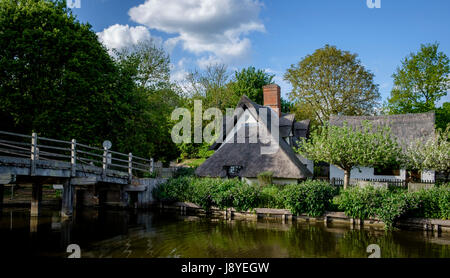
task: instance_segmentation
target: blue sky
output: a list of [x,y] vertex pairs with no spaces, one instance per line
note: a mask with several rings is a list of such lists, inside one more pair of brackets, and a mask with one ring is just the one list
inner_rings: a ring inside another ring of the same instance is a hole
[[[358,54],[362,63],[375,74],[375,82],[380,85],[380,92],[384,100],[388,97],[392,86],[392,74],[403,58],[411,52],[417,51],[422,43],[439,42],[441,51],[450,56],[450,0],[381,0],[381,8],[369,9],[365,0],[215,0],[81,0],[81,8],[74,8],[73,12],[81,22],[89,22],[107,47],[118,48],[135,43],[142,39],[152,38],[170,53],[173,66],[173,79],[180,80],[189,69],[205,67],[208,63],[221,62],[226,63],[231,71],[252,65],[277,75],[275,80],[280,86],[285,97],[291,87],[281,79],[287,68],[326,44],[334,45],[341,49]],[[448,94],[441,102],[450,100]]]

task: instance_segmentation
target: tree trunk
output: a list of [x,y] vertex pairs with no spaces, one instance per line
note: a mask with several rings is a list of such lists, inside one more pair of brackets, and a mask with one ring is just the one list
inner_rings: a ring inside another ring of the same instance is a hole
[[350,182],[350,170],[344,170],[344,189],[347,189]]

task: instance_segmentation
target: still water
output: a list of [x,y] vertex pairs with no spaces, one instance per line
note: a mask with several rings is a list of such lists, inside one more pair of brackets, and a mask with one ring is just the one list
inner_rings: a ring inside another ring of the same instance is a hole
[[66,251],[68,244],[79,244],[82,258],[134,258],[179,257],[183,258],[212,257],[224,258],[255,257],[261,258],[304,257],[367,257],[366,247],[371,244],[378,244],[381,249],[381,257],[450,258],[450,235],[446,234],[438,237],[419,231],[403,231],[387,232],[372,229],[352,230],[348,225],[295,223],[284,224],[280,221],[249,221],[229,220],[192,216],[183,216],[175,213],[114,211],[110,210],[87,210],[77,211],[73,219],[69,221],[61,221],[58,211],[45,210],[37,222],[30,219],[28,209],[3,209],[0,220],[0,256],[18,256],[69,257]]

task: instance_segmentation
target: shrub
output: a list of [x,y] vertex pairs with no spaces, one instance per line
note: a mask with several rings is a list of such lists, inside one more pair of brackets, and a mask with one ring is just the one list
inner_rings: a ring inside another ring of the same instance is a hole
[[396,221],[403,216],[404,216],[417,207],[417,203],[415,195],[407,192],[395,191],[383,191],[383,196],[382,196],[380,205],[375,209],[377,217],[385,223],[385,229],[392,229]]
[[338,206],[338,208],[344,211],[347,216],[363,220],[375,216],[377,210],[381,204],[381,200],[388,190],[383,188],[375,188],[372,186],[368,186],[363,188],[357,187],[351,187],[347,189],[341,191],[339,196],[334,199],[334,201]]
[[256,208],[259,204],[261,195],[259,186],[243,182],[238,185],[232,188],[233,204],[234,208],[239,211],[245,211]]
[[266,185],[271,185],[273,180],[273,172],[269,171],[264,172],[260,173],[257,176],[258,181],[260,186],[263,187],[268,186]]
[[284,208],[284,200],[282,195],[282,191],[278,186],[273,185],[269,186],[263,187],[261,191],[260,202],[257,207],[272,208]]
[[160,201],[168,202],[185,201],[189,201],[191,197],[193,188],[192,185],[194,179],[191,177],[182,177],[178,178],[171,178],[165,183],[159,185],[154,189],[152,193],[155,198]]
[[187,176],[192,177],[195,175],[195,168],[187,167],[179,167],[175,172],[173,176],[175,178],[183,177]]
[[282,192],[285,208],[290,209],[293,214],[297,214],[306,213],[307,215],[315,217],[323,215],[331,206],[331,202],[335,193],[335,188],[331,186],[328,182],[316,181],[307,181],[300,184],[291,184],[286,186]]
[[414,193],[417,199],[418,204],[416,209],[411,213],[415,216],[418,217],[433,218],[450,219],[450,184],[443,184],[443,185],[429,189],[423,189],[419,191]]
[[227,180],[219,180],[213,193],[213,201],[215,205],[221,209],[229,208],[233,206],[234,196],[233,188],[241,186],[242,182],[237,179],[229,179]]

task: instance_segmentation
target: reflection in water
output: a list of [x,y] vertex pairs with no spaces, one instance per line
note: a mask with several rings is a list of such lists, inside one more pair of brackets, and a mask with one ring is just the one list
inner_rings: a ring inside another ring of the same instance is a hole
[[204,218],[165,213],[88,210],[78,210],[73,219],[62,221],[57,211],[44,211],[38,222],[29,216],[29,211],[24,209],[3,211],[0,221],[0,240],[1,252],[13,256],[56,256],[67,257],[66,249],[69,244],[78,244],[81,248],[81,257],[112,258],[132,258],[177,257],[187,258],[202,257],[367,257],[366,247],[371,244],[378,244],[381,249],[381,257],[441,257],[450,258],[450,234],[437,238],[419,231],[405,231],[387,232],[371,229],[351,230],[348,225],[300,223],[283,224],[279,221],[245,221]]

